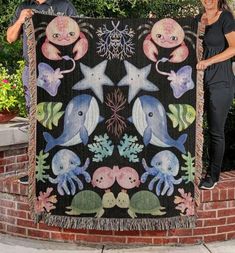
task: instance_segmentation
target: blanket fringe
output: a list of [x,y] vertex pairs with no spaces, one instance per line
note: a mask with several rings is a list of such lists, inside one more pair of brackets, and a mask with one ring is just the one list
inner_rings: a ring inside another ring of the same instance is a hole
[[28,54],[29,62],[29,84],[30,102],[29,125],[29,146],[28,150],[29,164],[29,195],[28,195],[30,206],[31,215],[34,220],[35,218],[35,212],[34,207],[36,199],[35,180],[35,175],[36,153],[36,111],[37,101],[36,70],[36,47],[33,22],[31,17],[31,19],[26,20],[24,29],[27,37]]
[[[202,159],[203,149],[204,136],[203,135],[203,124],[204,102],[204,71],[197,71],[197,85],[196,90],[197,96],[196,109],[197,113],[196,118],[196,141],[195,139],[196,144],[196,148],[195,152],[196,154],[195,165],[196,169],[195,176],[195,197],[194,195],[196,205],[199,206],[200,202],[200,190],[198,186],[200,182],[202,171],[203,163]],[[196,47],[197,59],[198,61],[202,60],[203,56],[203,42],[202,38],[204,35],[205,31],[205,27],[206,26],[201,23],[198,24],[197,39],[197,49]]]
[[184,228],[195,228],[196,216],[182,216],[156,219],[152,218],[131,219],[125,218],[126,219],[106,218],[99,218],[75,217],[59,216],[51,215],[46,213],[42,216],[45,223],[51,226],[57,226],[65,228],[80,229],[92,229],[101,230],[118,231],[141,230],[164,230]]

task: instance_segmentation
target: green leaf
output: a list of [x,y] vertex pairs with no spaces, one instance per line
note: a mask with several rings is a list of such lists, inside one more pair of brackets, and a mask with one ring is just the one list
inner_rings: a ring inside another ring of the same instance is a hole
[[194,181],[195,173],[195,168],[194,163],[195,157],[192,157],[190,152],[188,152],[187,155],[182,155],[182,157],[185,161],[185,167],[181,167],[181,169],[185,174],[182,178],[185,182],[186,184],[190,182],[193,182]]
[[45,161],[46,159],[49,155],[49,153],[45,153],[44,155],[43,150],[40,151],[38,156],[36,156],[36,177],[37,181],[42,181],[44,184],[46,179],[47,180],[49,177],[49,175],[47,174],[45,174],[48,169],[49,171],[50,167],[49,165],[46,165],[46,161]]

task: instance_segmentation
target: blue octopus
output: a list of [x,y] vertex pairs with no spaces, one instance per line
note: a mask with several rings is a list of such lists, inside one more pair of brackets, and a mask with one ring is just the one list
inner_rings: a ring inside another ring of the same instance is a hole
[[82,181],[78,178],[78,176],[83,175],[87,183],[91,182],[91,177],[88,172],[85,171],[88,167],[90,163],[90,159],[88,157],[86,160],[84,165],[80,167],[81,162],[79,157],[73,152],[69,150],[65,149],[62,149],[55,154],[52,160],[52,169],[53,173],[58,177],[54,178],[49,177],[49,181],[54,184],[57,184],[57,190],[60,195],[64,195],[65,194],[70,195],[74,195],[76,192],[76,187],[75,183],[76,183],[80,191],[81,190],[83,189],[83,185]]
[[150,182],[148,186],[148,190],[152,191],[154,187],[154,185],[157,181],[156,188],[156,192],[157,196],[167,194],[167,196],[171,196],[173,194],[174,190],[174,185],[178,185],[182,182],[182,178],[176,180],[174,177],[178,174],[179,170],[179,162],[177,158],[172,152],[168,151],[161,151],[154,156],[151,161],[151,166],[153,167],[148,167],[147,163],[146,163],[145,159],[142,159],[142,162],[143,166],[146,171],[141,177],[141,183],[145,183],[148,177],[149,176],[153,176],[153,178]]

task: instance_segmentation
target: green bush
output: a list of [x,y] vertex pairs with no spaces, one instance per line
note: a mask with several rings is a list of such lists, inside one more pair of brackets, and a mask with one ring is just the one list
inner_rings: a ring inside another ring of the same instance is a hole
[[19,116],[21,116],[25,117],[26,115],[26,110],[25,101],[24,90],[21,77],[24,66],[24,62],[22,61],[18,61],[18,66],[16,69],[15,73],[11,74],[9,74],[9,72],[7,68],[5,68],[1,63],[0,66],[0,111],[6,110],[9,111],[14,111],[18,112]]
[[0,12],[0,63],[1,63],[8,68],[10,73],[15,71],[13,70],[18,66],[17,61],[21,60],[22,58],[22,43],[21,41],[17,41],[17,42],[13,44],[9,44],[6,40],[6,31],[11,22],[14,13],[16,8],[19,4],[19,3],[23,1],[17,0],[0,0],[0,7],[1,5]]
[[84,14],[85,16],[94,17],[148,17],[149,11],[156,13],[157,17],[161,18],[164,16],[184,16],[193,15],[198,12],[199,0],[108,0],[89,0],[91,1],[83,0],[72,0],[73,3],[80,14]]

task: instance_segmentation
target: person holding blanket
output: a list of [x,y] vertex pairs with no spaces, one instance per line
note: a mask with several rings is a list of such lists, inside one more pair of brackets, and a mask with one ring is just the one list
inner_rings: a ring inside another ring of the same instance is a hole
[[[75,16],[77,15],[77,11],[70,1],[66,0],[29,0],[21,3],[16,10],[15,15],[14,13],[13,19],[7,31],[7,42],[12,43],[19,39],[21,34],[23,33],[23,55],[25,62],[25,67],[22,76],[23,83],[25,90],[26,105],[29,112],[29,94],[28,90],[29,76],[28,77],[29,70],[28,63],[27,42],[27,38],[23,28],[23,25],[26,19],[30,18],[33,14],[33,10],[35,10],[47,13],[60,15]],[[23,177],[19,179],[22,184],[28,184],[28,176]]]
[[225,142],[224,129],[227,116],[234,97],[235,85],[235,78],[232,69],[232,63],[231,59],[235,56],[235,20],[226,0],[201,0],[205,12],[196,17],[198,21],[205,25],[205,32],[203,41],[204,55],[203,60],[199,61],[196,66],[197,70],[204,72],[205,111],[206,109],[210,140],[209,153],[209,165],[207,173],[200,183],[199,188],[204,189],[213,189],[219,180],[225,147]]

